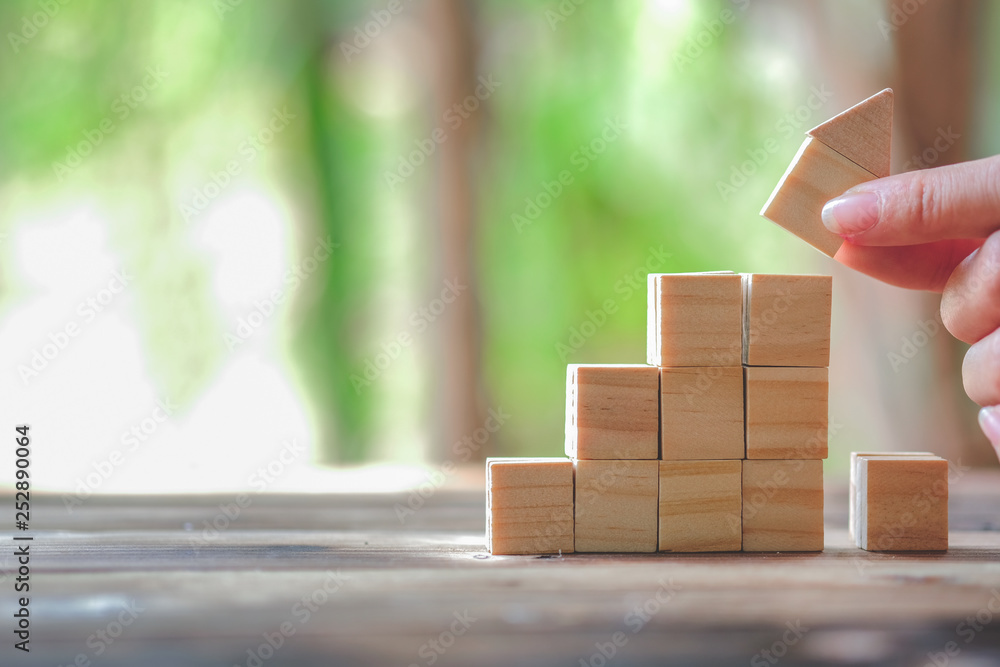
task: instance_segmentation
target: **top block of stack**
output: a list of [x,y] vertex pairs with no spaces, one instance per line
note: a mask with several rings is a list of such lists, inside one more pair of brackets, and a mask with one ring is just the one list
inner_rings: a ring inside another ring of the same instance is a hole
[[647,364],[663,367],[681,367],[740,366],[742,359],[742,280],[739,274],[728,272],[711,273],[665,274],[649,274],[648,280]]
[[832,277],[820,275],[789,275],[745,274],[743,278],[745,303],[743,363],[750,366],[815,367],[829,367],[830,351],[832,289]]

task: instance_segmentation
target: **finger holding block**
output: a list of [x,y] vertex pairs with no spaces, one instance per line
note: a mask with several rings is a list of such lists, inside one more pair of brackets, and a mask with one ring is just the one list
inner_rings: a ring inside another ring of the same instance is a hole
[[713,552],[740,551],[742,544],[742,461],[717,460],[713,461],[661,461],[659,465],[659,552]]
[[489,458],[487,462],[487,547],[491,553],[508,555],[570,553],[574,551],[574,473],[572,460],[558,458]]

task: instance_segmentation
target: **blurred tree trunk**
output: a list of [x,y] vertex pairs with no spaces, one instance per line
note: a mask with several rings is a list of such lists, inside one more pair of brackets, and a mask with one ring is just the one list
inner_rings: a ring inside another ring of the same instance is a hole
[[[433,126],[442,128],[447,137],[438,149],[431,215],[437,240],[439,274],[434,279],[430,296],[436,299],[447,280],[464,287],[454,302],[448,305],[437,324],[440,334],[434,341],[432,378],[436,379],[432,457],[451,460],[454,445],[483,426],[485,415],[481,378],[481,335],[474,258],[477,252],[474,225],[474,156],[479,124],[484,112],[482,105],[470,113],[445,113],[467,100],[474,100],[477,83],[477,52],[474,22],[469,3],[459,0],[429,0],[425,10],[434,61],[431,69],[435,73]],[[481,458],[487,453],[484,448],[476,453]]]

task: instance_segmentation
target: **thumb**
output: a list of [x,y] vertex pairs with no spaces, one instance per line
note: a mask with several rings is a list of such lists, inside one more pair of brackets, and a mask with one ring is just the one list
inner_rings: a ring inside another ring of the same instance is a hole
[[1000,155],[989,158],[931,169],[915,171],[870,181],[855,187],[824,205],[822,213],[823,224],[831,231],[858,245],[888,246],[913,245],[948,239],[982,239],[1000,228]]

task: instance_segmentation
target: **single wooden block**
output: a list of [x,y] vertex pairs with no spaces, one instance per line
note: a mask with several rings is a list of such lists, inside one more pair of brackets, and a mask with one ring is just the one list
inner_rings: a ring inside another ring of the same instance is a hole
[[870,452],[851,452],[850,456],[849,473],[849,535],[851,539],[856,541],[856,529],[857,509],[861,504],[858,497],[857,476],[858,459],[861,457],[874,456],[892,456],[927,457],[936,458],[935,454],[928,452]]
[[733,366],[742,362],[742,280],[740,275],[729,272],[668,274],[648,274],[647,363],[656,366]]
[[948,462],[943,458],[920,456],[858,456],[857,482],[859,493],[859,502],[856,526],[858,547],[871,551],[944,551],[948,549]]
[[512,555],[527,554],[569,553],[574,551],[574,472],[572,460],[559,458],[488,458],[487,464],[487,547],[491,553]]
[[823,504],[823,465],[821,460],[744,460],[743,465],[743,551],[821,551],[824,547]]
[[826,459],[828,454],[828,403],[829,385],[827,368],[793,367],[745,367],[745,385],[746,407],[745,413],[746,459]]
[[661,427],[660,450],[662,460],[724,460],[743,459],[745,455],[744,440],[744,392],[742,367],[660,368],[661,411],[660,416]]
[[880,178],[890,175],[891,136],[893,112],[893,91],[887,88],[882,91],[839,114],[807,132],[808,135],[820,141],[853,162]]
[[852,187],[875,178],[872,174],[816,139],[807,137],[782,178],[761,211],[761,215],[778,224],[828,255],[833,257],[842,245],[843,238],[827,230],[821,219],[821,211],[826,202],[842,194]]
[[567,405],[565,450],[568,457],[583,459],[659,459],[659,368],[646,365],[569,365],[567,369]]
[[655,552],[657,548],[658,461],[614,460],[576,460],[575,548],[577,552]]
[[821,367],[829,366],[832,298],[832,277],[821,275],[795,275],[745,274],[743,278],[744,286],[744,363],[753,366],[798,366]]
[[659,466],[659,551],[672,552],[697,552],[740,551],[742,546],[742,462],[738,460],[715,460],[711,461],[660,461]]

